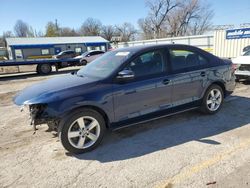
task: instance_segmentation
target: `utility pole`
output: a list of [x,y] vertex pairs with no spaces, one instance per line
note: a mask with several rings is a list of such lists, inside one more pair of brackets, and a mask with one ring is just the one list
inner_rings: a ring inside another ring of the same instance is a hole
[[55,19],[55,22],[56,32],[59,37],[59,28],[57,19]]

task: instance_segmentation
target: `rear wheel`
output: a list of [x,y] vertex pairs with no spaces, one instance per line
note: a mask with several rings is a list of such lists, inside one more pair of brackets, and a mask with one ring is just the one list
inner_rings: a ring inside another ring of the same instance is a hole
[[62,123],[60,126],[59,131],[59,137],[62,144],[64,148],[70,152],[77,154],[84,153],[92,150],[97,147],[100,143],[103,137],[105,129],[106,129],[105,124],[105,122],[102,116],[97,112],[93,110],[89,109],[85,109],[78,112],[68,116]]
[[87,65],[87,61],[85,60],[81,60],[80,63],[82,65]]
[[45,75],[51,73],[52,69],[51,65],[49,64],[40,64],[38,65],[37,66],[37,73],[40,74]]
[[217,113],[220,109],[224,100],[224,93],[221,87],[217,85],[213,84],[215,85],[210,86],[208,90],[206,92],[203,98],[201,110],[205,113],[209,114],[213,114]]

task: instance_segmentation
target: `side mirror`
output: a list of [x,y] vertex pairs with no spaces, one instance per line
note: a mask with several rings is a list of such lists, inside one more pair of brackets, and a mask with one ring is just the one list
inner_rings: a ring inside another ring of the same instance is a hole
[[121,81],[125,81],[134,79],[135,76],[133,71],[129,70],[123,70],[119,72],[116,78]]

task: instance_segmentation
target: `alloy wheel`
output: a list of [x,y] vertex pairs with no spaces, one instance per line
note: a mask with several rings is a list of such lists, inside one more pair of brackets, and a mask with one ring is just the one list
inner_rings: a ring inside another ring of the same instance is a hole
[[221,105],[222,101],[222,94],[220,90],[218,89],[212,89],[209,93],[207,99],[207,106],[210,111],[214,111],[218,110]]
[[92,117],[88,116],[83,116],[74,121],[70,126],[68,130],[68,139],[70,144],[75,148],[81,149],[85,149],[90,147],[95,144],[95,143],[98,139],[100,135],[100,125],[96,119]]

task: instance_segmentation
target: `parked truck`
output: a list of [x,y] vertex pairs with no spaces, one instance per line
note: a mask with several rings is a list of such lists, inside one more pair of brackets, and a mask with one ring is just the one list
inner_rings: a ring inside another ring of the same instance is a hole
[[70,66],[78,66],[80,65],[79,60],[74,59],[70,58],[71,59],[47,59],[27,60],[6,60],[0,61],[0,67],[23,66],[31,65],[35,65],[36,67],[36,72],[43,75],[50,74],[52,71],[52,67],[55,67],[56,72],[57,71],[62,68]]

